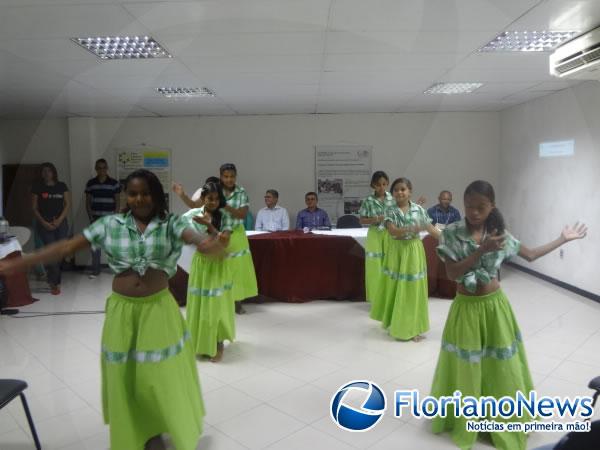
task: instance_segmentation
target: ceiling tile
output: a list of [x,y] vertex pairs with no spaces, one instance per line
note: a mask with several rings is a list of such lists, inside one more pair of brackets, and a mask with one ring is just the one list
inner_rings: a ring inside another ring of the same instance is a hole
[[265,32],[322,31],[326,29],[329,7],[329,2],[320,0],[231,0],[227,1],[217,0],[208,0],[199,2],[186,2],[176,3],[154,2],[129,4],[125,5],[129,12],[153,32],[181,34],[186,33],[193,35],[200,32]]

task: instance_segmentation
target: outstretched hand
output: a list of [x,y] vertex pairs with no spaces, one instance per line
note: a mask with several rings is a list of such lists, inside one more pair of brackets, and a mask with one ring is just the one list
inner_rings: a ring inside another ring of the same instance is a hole
[[500,250],[504,248],[505,234],[499,235],[497,230],[494,230],[490,235],[481,242],[480,249],[485,253],[492,252]]
[[172,191],[179,196],[183,195],[184,191],[182,184],[175,182],[173,182],[172,185]]
[[421,196],[417,199],[416,203],[420,206],[424,206],[425,205],[427,201],[426,197],[422,196]]
[[577,222],[572,226],[567,225],[563,228],[561,235],[562,239],[566,242],[573,240],[580,239],[584,238],[587,234],[587,227],[584,223],[580,224]]

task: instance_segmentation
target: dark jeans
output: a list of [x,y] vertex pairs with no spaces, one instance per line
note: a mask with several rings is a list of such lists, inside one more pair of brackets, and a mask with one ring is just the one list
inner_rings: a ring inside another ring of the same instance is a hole
[[[36,224],[36,230],[40,238],[45,246],[64,239],[68,236],[68,225],[65,219],[57,229],[53,230],[48,230],[39,224]],[[62,261],[57,261],[59,262],[49,263],[44,265],[47,275],[47,281],[52,286],[61,284],[61,267]]]

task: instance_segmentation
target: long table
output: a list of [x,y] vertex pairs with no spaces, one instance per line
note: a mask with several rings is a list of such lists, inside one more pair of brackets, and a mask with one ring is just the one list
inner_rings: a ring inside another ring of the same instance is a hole
[[[257,232],[247,232],[257,277],[259,295],[264,299],[292,302],[303,302],[315,299],[340,299],[365,300],[364,281],[364,245],[367,229],[343,229],[305,233],[301,231],[287,231],[271,233]],[[447,279],[443,263],[438,258],[435,252],[436,240],[426,235],[423,239],[428,267],[429,295],[434,296],[452,298],[455,293],[455,283]],[[187,285],[187,276],[195,248],[191,246],[185,246],[178,264],[178,272],[170,281],[171,290],[180,304],[185,304]]]

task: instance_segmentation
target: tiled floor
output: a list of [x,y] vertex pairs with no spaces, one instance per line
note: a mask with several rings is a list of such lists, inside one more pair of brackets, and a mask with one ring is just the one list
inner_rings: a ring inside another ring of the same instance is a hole
[[[399,420],[388,415],[372,430],[366,433],[349,433],[338,429],[327,415],[331,396],[341,384],[354,379],[370,379],[382,386],[388,395],[400,387],[416,388],[428,393],[440,344],[440,337],[450,301],[432,298],[430,302],[431,331],[422,343],[402,343],[390,339],[368,315],[368,305],[364,303],[325,301],[297,304],[277,303],[245,306],[249,313],[238,317],[238,341],[228,347],[222,363],[199,362],[199,368],[207,412],[204,434],[198,449],[342,450],[347,449],[455,449],[447,435],[437,436],[430,433],[427,422],[415,419]],[[45,449],[80,450],[108,450],[108,430],[102,423],[99,390],[98,352],[103,315],[60,315],[25,319],[0,317],[0,377],[24,378],[31,385],[26,394]],[[588,394],[587,381],[600,373],[600,305],[513,270],[503,270],[503,287],[511,300],[523,332],[536,387],[542,394],[563,395]],[[21,311],[102,311],[112,278],[105,273],[94,281],[77,274],[67,274],[61,297],[39,294],[39,302]],[[0,450],[34,449],[19,401],[15,401],[0,412]],[[533,434],[528,441],[531,448],[557,440],[558,434]],[[482,441],[475,448],[491,448]]]

